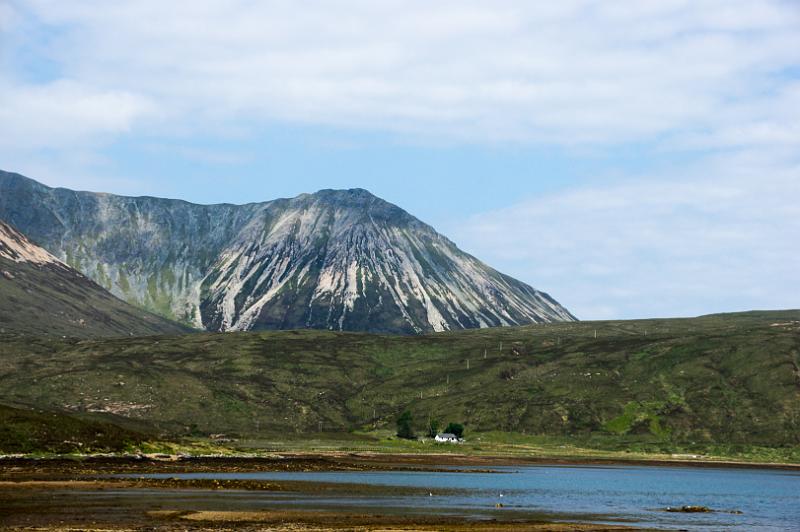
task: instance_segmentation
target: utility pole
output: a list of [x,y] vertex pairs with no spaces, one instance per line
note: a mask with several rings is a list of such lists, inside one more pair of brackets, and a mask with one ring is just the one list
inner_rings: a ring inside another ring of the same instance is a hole
[[594,333],[594,337],[596,340],[597,336],[597,331],[595,328]]

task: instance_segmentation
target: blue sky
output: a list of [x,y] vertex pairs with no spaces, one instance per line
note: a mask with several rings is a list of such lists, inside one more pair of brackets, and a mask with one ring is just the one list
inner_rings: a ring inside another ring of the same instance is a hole
[[711,312],[800,306],[800,154],[800,7],[794,1],[683,0],[619,3],[566,0],[556,4],[506,0],[491,2],[353,1],[295,3],[200,0],[168,3],[145,0],[110,5],[102,1],[10,0],[0,5],[0,166],[55,186],[172,197],[203,203],[259,201],[327,188],[363,187],[409,210],[488,263],[550,293],[583,319],[692,315]]

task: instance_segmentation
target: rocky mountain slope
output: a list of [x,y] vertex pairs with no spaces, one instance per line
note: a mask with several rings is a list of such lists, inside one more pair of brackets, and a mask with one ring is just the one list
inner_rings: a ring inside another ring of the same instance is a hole
[[243,205],[196,205],[182,201],[143,197],[136,198],[50,188],[17,174],[0,172],[0,217],[10,221],[64,261],[126,301],[196,327],[214,331],[307,328],[398,333],[412,333],[554,321],[575,320],[571,314],[548,295],[496,271],[461,250],[430,227],[400,209],[362,190],[326,190],[293,198]]
[[76,336],[103,336],[173,334],[187,332],[186,328],[132,306],[118,299],[86,277],[68,266],[40,247],[34,244],[12,227],[0,220],[0,332]]

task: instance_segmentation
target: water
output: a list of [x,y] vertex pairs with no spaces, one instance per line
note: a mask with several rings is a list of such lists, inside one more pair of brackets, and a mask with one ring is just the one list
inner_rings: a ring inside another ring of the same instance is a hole
[[[498,512],[540,515],[560,520],[620,524],[645,527],[703,530],[800,530],[800,473],[775,470],[649,467],[645,466],[537,466],[494,468],[501,473],[416,472],[400,471],[378,472],[290,472],[154,474],[143,476],[157,478],[286,480],[340,483],[419,488],[439,492],[433,496],[426,494],[410,496],[374,495],[264,495],[258,503],[265,505],[290,502],[299,506],[323,508],[366,508],[374,510],[463,515],[479,519],[494,517]],[[718,511],[708,514],[666,513],[663,508],[684,505],[703,505]],[[499,502],[504,508],[494,509]]]

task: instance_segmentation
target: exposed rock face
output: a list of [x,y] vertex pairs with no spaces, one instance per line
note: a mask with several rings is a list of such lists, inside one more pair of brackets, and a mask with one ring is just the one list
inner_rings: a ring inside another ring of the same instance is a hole
[[322,191],[293,198],[243,205],[197,205],[175,200],[134,198],[50,188],[22,176],[0,172],[0,217],[5,217],[62,259],[125,300],[198,327],[216,331],[262,329],[317,328],[399,333],[413,333],[575,319],[572,315],[549,296],[488,267],[409,214],[363,190]]
[[186,328],[123,302],[89,279],[29,240],[14,228],[0,221],[0,326],[0,333],[25,333],[76,336],[107,336],[173,334],[186,332]]
[[4,258],[19,263],[25,262],[40,265],[44,265],[49,264],[56,267],[63,268],[67,268],[64,264],[52,255],[42,248],[33,244],[23,235],[6,224],[0,221],[0,258]]

